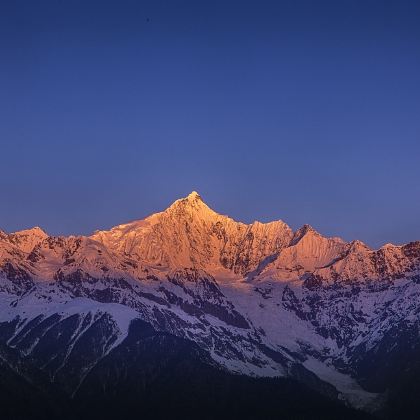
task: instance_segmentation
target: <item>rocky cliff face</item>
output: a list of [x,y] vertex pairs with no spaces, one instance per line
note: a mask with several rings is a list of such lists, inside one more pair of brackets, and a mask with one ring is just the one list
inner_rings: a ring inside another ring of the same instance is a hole
[[[398,360],[404,350],[418,346],[420,287],[420,241],[401,246],[388,245],[373,251],[359,241],[348,243],[338,238],[326,238],[307,225],[295,232],[283,222],[243,224],[211,210],[194,191],[188,197],[176,201],[166,210],[141,220],[117,226],[108,231],[99,231],[90,236],[53,237],[36,228],[10,234],[0,231],[0,336],[2,344],[43,370],[52,382],[59,381],[71,396],[82,385],[90,370],[125,341],[132,320],[139,319],[148,323],[154,330],[194,342],[215,366],[245,375],[268,377],[292,377],[330,396],[343,398],[354,406],[373,410],[383,405],[394,383],[405,378]],[[80,353],[87,345],[91,352],[80,358]],[[413,354],[410,363],[419,363]]]

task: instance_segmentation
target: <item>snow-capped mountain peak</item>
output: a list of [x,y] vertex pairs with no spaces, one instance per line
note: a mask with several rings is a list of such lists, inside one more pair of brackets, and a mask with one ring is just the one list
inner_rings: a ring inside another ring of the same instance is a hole
[[167,215],[175,213],[177,217],[187,216],[196,218],[202,220],[209,220],[217,218],[220,215],[213,210],[207,205],[199,194],[195,190],[186,197],[177,200],[169,206],[166,210],[162,212],[162,215]]
[[289,243],[292,236],[292,230],[282,221],[266,223],[255,222],[249,225],[234,220],[229,217],[217,213],[206,204],[198,193],[194,191],[185,198],[177,200],[164,211],[151,215],[145,219],[118,226],[108,231],[97,232],[91,237],[117,252],[122,252],[140,261],[170,270],[179,267],[193,267],[207,270],[212,273],[221,269],[225,269],[244,274],[257,268],[264,258],[274,254]]
[[[89,237],[80,236],[58,237],[50,236],[38,227],[9,234],[0,231],[0,299],[4,299],[0,309],[0,322],[6,323],[10,343],[19,343],[28,356],[36,348],[39,337],[33,332],[33,342],[19,335],[20,329],[36,326],[46,313],[63,323],[80,309],[76,330],[81,331],[105,310],[114,335],[107,349],[117,346],[125,336],[130,319],[137,316],[160,330],[194,341],[217,363],[234,372],[260,376],[295,376],[300,380],[310,371],[320,379],[334,385],[354,405],[361,406],[372,400],[376,394],[362,389],[358,381],[372,363],[365,363],[365,357],[384,345],[386,355],[393,350],[394,338],[386,335],[408,330],[407,337],[417,337],[420,323],[418,305],[420,293],[420,241],[400,246],[388,245],[373,251],[360,241],[346,242],[339,238],[325,237],[307,224],[295,232],[283,221],[243,223],[212,210],[196,191],[178,200],[166,209],[145,218],[96,232]],[[123,323],[118,316],[123,313]]]
[[48,234],[44,230],[37,226],[32,228],[14,232],[9,235],[9,240],[21,250],[24,252],[31,252],[34,247],[48,237]]
[[202,200],[201,196],[200,195],[197,191],[192,191],[187,197],[187,199],[192,200],[198,200],[196,199]]

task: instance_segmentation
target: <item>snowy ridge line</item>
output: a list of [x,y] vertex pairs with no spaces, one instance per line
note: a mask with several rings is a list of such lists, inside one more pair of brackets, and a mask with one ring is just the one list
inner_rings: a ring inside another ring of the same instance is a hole
[[[95,327],[92,313],[105,315],[102,338],[98,337],[97,354],[85,368],[84,373],[123,342],[133,319],[138,318],[150,323],[154,328],[195,342],[221,366],[233,372],[254,376],[295,376],[301,380],[318,380],[332,385],[351,405],[370,408],[385,391],[384,387],[369,384],[367,366],[377,370],[375,355],[398,352],[399,333],[407,340],[413,340],[420,325],[420,241],[398,246],[389,243],[374,251],[359,241],[346,242],[339,238],[324,237],[307,224],[295,232],[281,220],[268,223],[255,222],[247,225],[217,213],[206,205],[198,193],[194,192],[187,197],[176,201],[167,209],[146,218],[94,233],[88,236],[51,237],[39,227],[9,234],[0,232],[0,324],[5,327],[16,321],[15,331],[4,343],[12,345],[24,355],[33,356],[49,337],[55,337],[62,321],[73,315],[79,316],[79,323],[90,313],[93,321],[83,328],[78,324],[62,352],[56,352],[49,364],[40,364],[44,370],[54,367],[53,380],[68,368],[81,338],[85,339]],[[30,327],[16,344],[14,338],[40,314],[46,317],[57,314],[60,320],[38,334]]]

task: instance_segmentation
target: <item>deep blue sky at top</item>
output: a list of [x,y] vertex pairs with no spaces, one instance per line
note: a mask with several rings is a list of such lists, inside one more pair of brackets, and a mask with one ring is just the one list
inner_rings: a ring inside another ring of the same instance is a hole
[[359,238],[374,246],[420,239],[420,2],[416,1],[209,1],[38,1],[0,0],[0,227],[8,232],[39,224],[52,234],[87,233],[157,212],[192,190],[198,190],[211,208],[242,221],[282,219],[295,228],[307,222],[326,235],[339,235],[349,240]]

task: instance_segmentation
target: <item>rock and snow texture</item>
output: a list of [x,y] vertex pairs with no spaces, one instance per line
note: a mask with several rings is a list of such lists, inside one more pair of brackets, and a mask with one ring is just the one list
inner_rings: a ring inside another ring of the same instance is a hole
[[[295,232],[283,222],[244,224],[217,213],[207,206],[198,193],[194,192],[187,197],[176,201],[166,210],[141,220],[119,225],[108,231],[97,231],[91,236],[53,237],[38,228],[8,234],[0,230],[0,333],[9,346],[44,363],[51,377],[70,372],[77,348],[84,340],[98,347],[87,364],[72,377],[74,391],[88,370],[126,337],[130,320],[140,318],[160,330],[194,341],[220,365],[234,372],[260,376],[292,376],[304,381],[320,380],[331,384],[352,404],[359,407],[371,405],[386,390],[367,382],[364,356],[383,346],[391,354],[394,348],[388,337],[397,330],[409,334],[418,331],[420,292],[420,241],[401,246],[388,245],[373,251],[359,241],[348,243],[338,238],[325,238],[307,224]],[[61,343],[55,350],[50,365],[41,359],[49,338]]]
[[143,220],[117,226],[108,231],[98,231],[91,238],[102,243],[108,248],[132,257],[148,265],[166,268],[195,267],[210,271],[222,267],[242,275],[255,269],[264,258],[278,252],[289,243],[293,234],[291,229],[281,221],[263,224],[258,222],[248,225],[237,222],[226,216],[219,215],[207,206],[195,191],[187,197],[176,201],[164,212],[155,214]]

